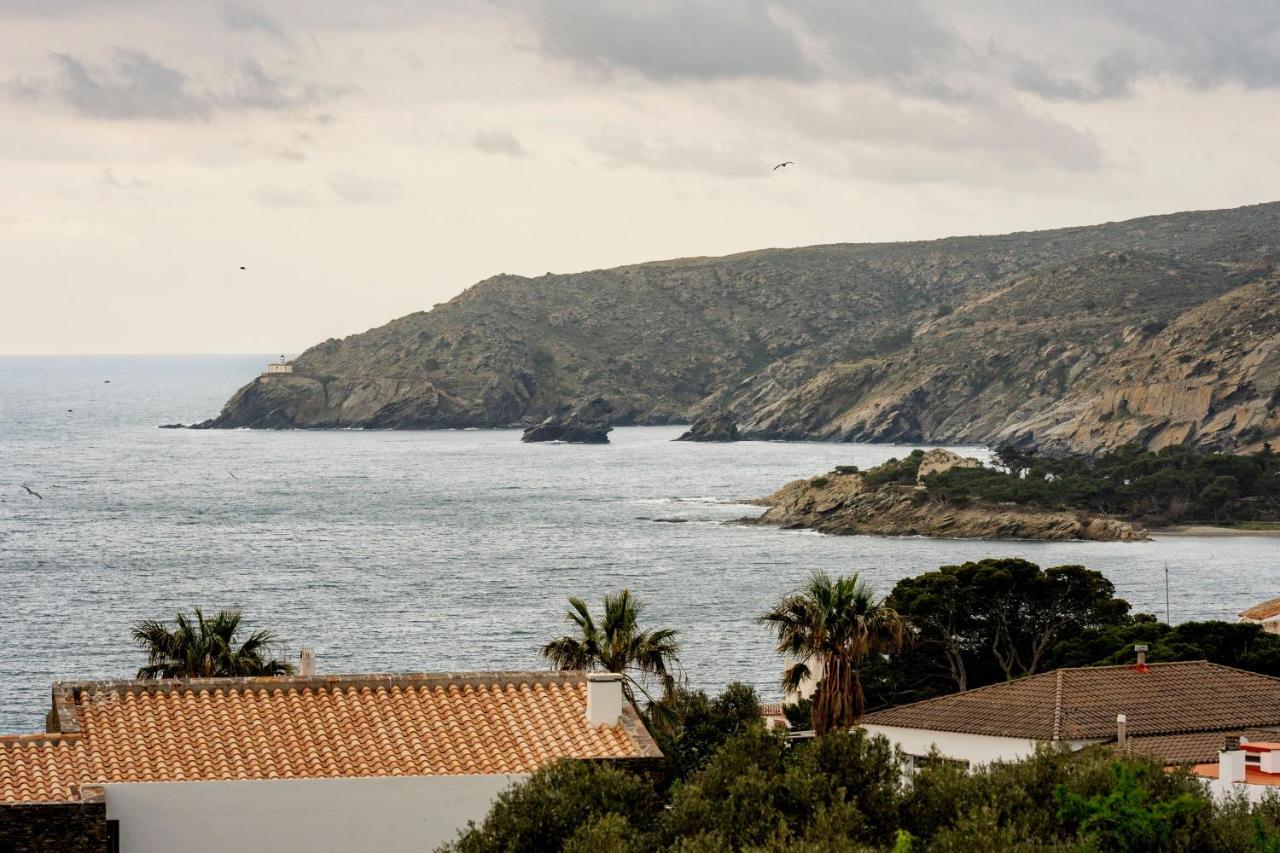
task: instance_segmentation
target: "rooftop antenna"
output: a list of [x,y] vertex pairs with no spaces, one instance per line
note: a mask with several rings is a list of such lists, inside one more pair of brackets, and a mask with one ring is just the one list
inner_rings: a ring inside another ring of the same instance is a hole
[[1166,604],[1166,624],[1171,624],[1170,598],[1169,589],[1169,569],[1167,560],[1164,565],[1165,594]]

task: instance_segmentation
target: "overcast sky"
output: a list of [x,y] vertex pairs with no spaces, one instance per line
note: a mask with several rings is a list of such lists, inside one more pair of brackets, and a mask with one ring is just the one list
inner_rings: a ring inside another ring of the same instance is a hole
[[1280,4],[1272,0],[1075,0],[1071,3],[693,0],[426,2],[325,0],[152,3],[139,0],[0,0],[0,353],[293,352],[434,305],[493,273],[567,272],[663,258],[820,243],[898,240],[1081,224],[1187,209],[1226,207],[1280,199]]

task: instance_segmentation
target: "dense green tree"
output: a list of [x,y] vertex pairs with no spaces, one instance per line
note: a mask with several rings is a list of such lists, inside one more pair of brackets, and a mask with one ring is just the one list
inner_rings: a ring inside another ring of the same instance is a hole
[[854,725],[861,717],[866,703],[860,674],[868,657],[900,650],[907,640],[908,624],[898,613],[875,596],[871,588],[856,575],[834,579],[824,572],[815,572],[803,590],[785,597],[759,620],[777,636],[777,651],[795,662],[784,670],[782,685],[785,693],[795,693],[811,677],[819,678],[813,698],[813,724],[818,734]]
[[730,683],[717,697],[709,698],[705,692],[676,688],[672,704],[679,721],[678,725],[659,728],[655,734],[656,742],[666,758],[666,769],[671,780],[682,780],[704,765],[727,739],[752,727],[763,725],[759,700],[754,687],[740,683]]
[[241,611],[224,608],[208,619],[197,606],[191,616],[179,612],[171,625],[165,621],[145,620],[135,624],[131,631],[134,642],[147,653],[147,664],[138,670],[137,678],[147,679],[264,676],[286,675],[294,672],[291,664],[273,657],[273,651],[281,645],[277,636],[269,630],[253,631],[240,643]]
[[993,558],[950,566],[899,581],[886,602],[910,621],[918,635],[918,647],[945,664],[955,691],[996,681],[995,671],[1005,680],[1042,671],[1045,657],[1056,643],[1089,627],[1124,623],[1130,605],[1114,596],[1114,586],[1098,572],[1071,565],[1044,569],[1019,558]]
[[[996,455],[1005,470],[992,467],[954,468],[924,478],[928,496],[957,503],[971,500],[1017,503],[1055,509],[1077,509],[1124,516],[1155,524],[1184,520],[1221,522],[1280,520],[1280,456],[1269,446],[1254,454],[1201,453],[1179,445],[1154,452],[1129,445],[1091,459],[1071,456],[1051,457],[1004,447]],[[899,462],[886,475],[897,473]]]
[[1158,622],[1152,616],[1141,614],[1125,623],[1092,627],[1060,641],[1049,654],[1049,662],[1052,667],[1126,664],[1133,662],[1133,646],[1140,643],[1149,646],[1147,658],[1150,662],[1203,660],[1280,677],[1280,636],[1267,633],[1257,624],[1217,621],[1188,622],[1173,626]]
[[[619,849],[625,849],[640,828],[650,826],[661,807],[661,801],[650,780],[608,765],[567,759],[540,769],[526,782],[508,789],[500,794],[482,825],[470,824],[447,849],[453,853],[539,853],[550,850],[560,850],[572,840],[578,849],[594,849],[583,845],[608,839]],[[610,816],[617,816],[604,825],[600,821]]]
[[590,853],[786,851],[849,853],[870,851],[1093,850],[1277,851],[1280,847],[1280,798],[1273,796],[1254,806],[1241,797],[1213,801],[1200,780],[1144,757],[1119,758],[1101,747],[1077,753],[1048,747],[1024,760],[969,769],[935,758],[907,781],[888,741],[855,730],[835,732],[824,738],[790,744],[782,735],[753,726],[724,742],[703,768],[663,795],[643,776],[609,766],[566,762],[538,771],[529,781],[502,794],[483,824],[469,829],[447,849],[455,853],[557,850]]
[[[637,690],[650,700],[651,710],[666,719],[670,710],[669,698],[674,691],[680,645],[677,631],[673,629],[641,630],[638,623],[645,606],[625,588],[621,593],[605,596],[603,613],[598,623],[582,599],[571,597],[567,620],[577,628],[576,634],[562,636],[547,643],[541,650],[541,656],[557,669],[615,672],[624,675],[623,688],[628,699],[635,705]],[[654,698],[645,687],[645,681],[657,681],[662,690],[662,696]]]

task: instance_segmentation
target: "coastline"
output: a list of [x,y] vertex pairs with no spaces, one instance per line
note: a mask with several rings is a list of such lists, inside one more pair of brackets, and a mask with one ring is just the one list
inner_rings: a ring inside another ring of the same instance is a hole
[[1280,537],[1280,528],[1272,529],[1248,529],[1209,525],[1191,524],[1187,525],[1175,525],[1147,530],[1152,537],[1167,536],[1189,536],[1202,537],[1209,536],[1232,537]]

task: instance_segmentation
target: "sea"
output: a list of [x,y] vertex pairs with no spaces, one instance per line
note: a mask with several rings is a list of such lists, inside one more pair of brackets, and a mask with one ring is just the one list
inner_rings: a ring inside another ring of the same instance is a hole
[[[1146,543],[1060,543],[834,536],[740,525],[733,522],[761,511],[743,502],[844,463],[867,467],[910,451],[910,445],[767,442],[675,443],[680,427],[618,427],[607,445],[521,444],[518,430],[418,431],[202,431],[157,429],[160,424],[211,418],[234,390],[263,369],[269,354],[225,356],[0,357],[0,734],[41,731],[53,681],[132,677],[144,659],[129,637],[131,624],[192,608],[241,607],[247,627],[274,629],[294,656],[303,645],[315,648],[320,673],[541,669],[539,646],[566,629],[567,598],[580,595],[597,608],[604,594],[628,588],[644,601],[643,625],[681,631],[683,672],[691,686],[713,690],[733,680],[754,684],[766,698],[776,696],[782,663],[757,617],[815,570],[859,574],[884,594],[903,576],[986,556],[1020,556],[1042,565],[1081,564],[1102,571],[1137,610],[1166,616],[1166,568],[1171,620],[1232,619],[1243,607],[1280,594],[1280,538],[1160,536]],[[984,448],[954,447],[961,453],[984,456]]]

